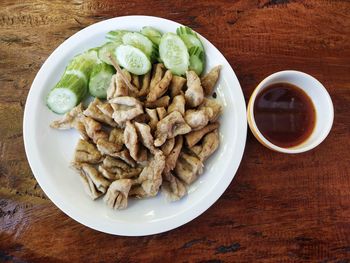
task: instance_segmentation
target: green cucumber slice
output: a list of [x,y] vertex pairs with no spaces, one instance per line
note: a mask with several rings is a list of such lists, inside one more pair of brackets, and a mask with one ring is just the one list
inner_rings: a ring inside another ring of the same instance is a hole
[[114,31],[110,31],[106,34],[106,38],[111,41],[116,42],[120,42],[121,44],[122,40],[123,35],[131,31],[123,30],[112,30]]
[[153,27],[149,26],[146,26],[142,28],[140,32],[145,36],[149,38],[152,42],[158,46],[159,46],[161,37],[162,37],[162,33]]
[[193,47],[197,47],[202,51],[204,52],[204,48],[202,43],[196,33],[190,28],[185,26],[180,26],[182,27],[177,28],[176,32],[181,38],[184,42],[188,49],[192,48]]
[[177,35],[173,33],[167,33],[162,36],[159,47],[159,52],[160,58],[163,62],[166,68],[170,69],[174,74],[179,75],[184,75],[188,68],[189,64],[189,54],[186,46],[182,39]]
[[205,61],[204,52],[200,50],[201,49],[197,47],[193,47],[189,49],[190,60],[189,58],[190,63],[189,68],[190,69],[196,72],[197,75],[200,76],[204,69],[205,65]]
[[47,98],[47,106],[54,112],[60,114],[66,113],[78,104],[85,96],[87,92],[87,86],[85,80],[76,75],[72,74],[64,74],[61,79],[56,85],[50,92]]
[[100,63],[101,63],[101,61],[98,56],[98,49],[100,48],[96,47],[94,48],[92,48],[88,50],[81,54],[81,55],[83,59],[91,61],[95,63],[95,64]]
[[190,61],[189,69],[194,71],[199,77],[203,71],[204,67],[203,62],[196,56],[190,56],[189,63]]
[[66,68],[65,71],[66,74],[80,75],[81,77],[84,75],[87,85],[87,80],[89,79],[90,75],[92,69],[95,64],[101,63],[101,61],[98,57],[96,49],[92,49],[76,56],[72,59]]
[[98,52],[98,56],[100,60],[107,64],[112,65],[112,63],[109,57],[110,53],[112,56],[115,52],[115,49],[121,44],[123,43],[119,42],[107,42],[99,48]]
[[115,54],[119,64],[127,70],[132,73],[138,75],[143,75],[150,71],[151,67],[151,63],[148,57],[139,49],[133,46],[129,45],[121,45],[116,48]]
[[60,80],[50,92],[47,98],[47,104],[49,108],[53,111],[57,113],[62,114],[69,111],[81,101],[87,93],[87,88],[91,72],[95,64],[101,63],[100,59],[98,58],[96,49],[91,49],[87,51],[74,57],[70,62],[66,68]]
[[95,65],[92,70],[89,82],[89,91],[92,96],[97,97],[102,99],[106,99],[107,94],[107,90],[110,84],[112,77],[115,72],[114,68],[111,66],[105,63],[101,63]]
[[136,32],[131,32],[124,34],[122,38],[123,44],[128,45],[130,45],[139,49],[142,51],[152,60],[157,56],[157,46],[153,44],[153,42],[148,38],[140,33]]

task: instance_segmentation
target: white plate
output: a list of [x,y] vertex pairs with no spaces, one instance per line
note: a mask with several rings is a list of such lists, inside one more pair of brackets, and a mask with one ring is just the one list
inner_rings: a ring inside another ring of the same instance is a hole
[[93,201],[85,194],[78,175],[69,166],[79,135],[75,130],[61,131],[51,129],[48,124],[61,117],[51,112],[45,105],[45,99],[49,91],[59,79],[70,59],[75,55],[89,48],[98,46],[105,42],[105,35],[108,31],[116,29],[139,30],[144,26],[153,26],[164,32],[173,32],[181,25],[172,21],[160,18],[147,16],[125,16],[111,19],[94,24],[78,32],[68,39],[53,52],[42,66],[34,80],[27,99],[24,116],[24,140],[27,157],[34,175],[47,196],[66,214],[77,221],[91,228],[104,232],[118,235],[133,236],[139,236],[159,233],[176,228],[195,218],[205,211],[221,196],[232,180],[239,166],[245,146],[247,125],[245,103],[241,88],[234,72],[225,58],[209,41],[201,37],[207,56],[207,70],[221,63],[222,69],[217,89],[218,98],[222,103],[224,107],[220,130],[221,143],[219,148],[216,152],[206,163],[204,174],[190,187],[188,196],[179,202],[168,203],[161,194],[156,197],[145,200],[132,200],[126,210],[116,211],[109,209],[101,200]]

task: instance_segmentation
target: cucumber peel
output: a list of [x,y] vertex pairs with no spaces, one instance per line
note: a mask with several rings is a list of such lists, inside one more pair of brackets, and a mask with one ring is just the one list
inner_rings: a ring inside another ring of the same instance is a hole
[[149,38],[155,45],[159,46],[162,35],[162,33],[153,27],[149,26],[146,26],[142,28],[140,32],[142,34]]
[[92,49],[76,56],[72,59],[68,65],[65,70],[65,74],[68,71],[75,72],[81,71],[80,72],[85,75],[85,79],[88,80],[92,69],[95,64],[101,63],[101,61],[98,57],[96,49]]
[[109,31],[106,35],[106,38],[111,41],[116,42],[122,43],[122,39],[123,35],[131,31],[125,30],[111,30],[113,31]]
[[193,46],[189,51],[190,58],[189,60],[190,62],[189,69],[195,71],[198,76],[203,72],[205,65],[205,57],[204,53],[200,48]]
[[197,35],[192,29],[186,26],[182,26],[178,28],[177,28],[176,32],[181,38],[184,42],[188,49],[190,49],[193,47],[197,47],[202,51],[204,52],[204,48],[202,43],[198,36]]
[[100,63],[95,65],[92,70],[89,82],[89,91],[92,96],[104,99],[107,97],[107,90],[110,84],[112,77],[115,72],[114,68],[108,64],[104,63]]

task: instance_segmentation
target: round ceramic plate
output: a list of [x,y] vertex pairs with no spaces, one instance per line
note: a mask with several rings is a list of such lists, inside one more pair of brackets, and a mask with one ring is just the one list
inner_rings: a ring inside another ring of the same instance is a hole
[[181,24],[165,19],[146,16],[125,16],[111,19],[94,24],[78,32],[68,39],[53,52],[42,66],[34,80],[27,99],[24,116],[24,140],[27,157],[34,175],[47,196],[66,214],[77,221],[91,228],[104,232],[118,235],[133,236],[139,236],[159,233],[173,229],[186,223],[203,213],[221,196],[232,180],[239,166],[245,146],[247,126],[245,102],[240,85],[234,72],[225,58],[209,41],[201,37],[206,53],[206,72],[215,65],[222,65],[221,75],[216,89],[217,93],[217,99],[222,103],[224,110],[221,118],[220,135],[221,143],[218,150],[206,162],[204,172],[193,185],[189,186],[188,195],[178,202],[168,203],[162,194],[145,200],[130,200],[127,210],[115,211],[107,207],[101,199],[93,201],[85,194],[78,175],[74,170],[69,167],[79,135],[75,130],[61,131],[52,129],[48,126],[52,121],[61,117],[47,109],[45,99],[49,91],[59,79],[70,59],[75,55],[87,49],[101,45],[106,41],[105,36],[108,31],[118,29],[137,31],[144,26],[152,26],[164,32],[174,32]]

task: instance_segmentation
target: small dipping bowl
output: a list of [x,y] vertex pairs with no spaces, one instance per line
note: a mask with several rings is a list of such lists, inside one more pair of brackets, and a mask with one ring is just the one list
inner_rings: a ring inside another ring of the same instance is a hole
[[[315,78],[303,72],[291,70],[287,70],[285,71],[281,71],[273,74],[264,79],[255,89],[250,98],[247,109],[247,115],[248,123],[252,132],[258,141],[268,148],[278,152],[291,154],[305,152],[314,148],[320,144],[325,139],[329,133],[333,124],[334,114],[333,104],[329,94],[323,85]],[[304,91],[309,97],[314,105],[316,116],[315,125],[313,131],[307,139],[298,145],[288,148],[278,146],[272,143],[262,135],[257,126],[254,116],[254,106],[257,95],[270,85],[276,83],[289,83],[298,87]]]

